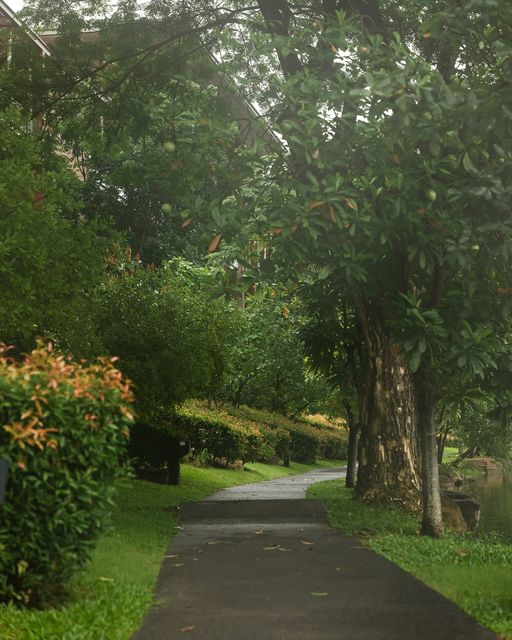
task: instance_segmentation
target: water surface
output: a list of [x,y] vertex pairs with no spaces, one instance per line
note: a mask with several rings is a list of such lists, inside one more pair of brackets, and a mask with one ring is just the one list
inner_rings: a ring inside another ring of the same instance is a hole
[[499,532],[505,540],[512,542],[512,473],[490,473],[477,478],[461,490],[473,496],[481,505],[480,522],[476,531],[483,533],[494,531]]

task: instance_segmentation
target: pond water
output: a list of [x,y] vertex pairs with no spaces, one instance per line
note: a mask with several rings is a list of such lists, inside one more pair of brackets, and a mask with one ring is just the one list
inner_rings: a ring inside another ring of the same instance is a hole
[[499,532],[505,540],[512,543],[512,474],[490,473],[476,479],[462,488],[460,490],[473,496],[481,505],[480,522],[476,532],[487,533],[494,531]]

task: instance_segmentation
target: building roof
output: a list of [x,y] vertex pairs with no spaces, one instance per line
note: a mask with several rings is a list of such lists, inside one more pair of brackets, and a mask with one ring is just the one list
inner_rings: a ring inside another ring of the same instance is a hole
[[13,42],[14,39],[27,38],[37,47],[41,54],[47,56],[51,55],[50,51],[41,38],[33,31],[19,20],[13,10],[2,0],[0,0],[0,52],[9,48]]

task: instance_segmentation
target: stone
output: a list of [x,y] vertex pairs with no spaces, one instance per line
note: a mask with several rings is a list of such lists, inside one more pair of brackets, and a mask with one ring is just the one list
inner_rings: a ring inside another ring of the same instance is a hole
[[462,513],[459,507],[456,503],[442,495],[441,498],[442,516],[445,526],[459,533],[465,533],[469,530],[467,524],[462,515]]
[[501,463],[490,457],[485,457],[468,458],[465,459],[465,463],[466,463],[477,470],[490,475],[499,474],[503,473],[503,467]]
[[463,533],[474,530],[478,525],[480,517],[480,505],[471,496],[457,492],[451,491],[442,491],[441,495],[443,518],[445,525],[454,530]]
[[459,486],[464,482],[464,478],[461,474],[451,467],[440,463],[439,468],[439,477],[440,485],[442,490],[446,489],[450,489],[454,486]]

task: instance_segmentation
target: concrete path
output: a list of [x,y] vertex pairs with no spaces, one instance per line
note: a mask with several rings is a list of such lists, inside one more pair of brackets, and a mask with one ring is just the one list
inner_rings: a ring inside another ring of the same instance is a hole
[[170,640],[187,638],[200,640],[496,640],[496,636],[482,628],[453,604],[392,564],[361,546],[357,540],[342,535],[327,525],[324,508],[320,501],[303,499],[306,487],[318,481],[343,476],[342,470],[324,469],[302,475],[224,490],[203,502],[186,505],[182,510],[182,530],[174,539],[163,563],[157,586],[158,606],[152,610],[133,640]]

